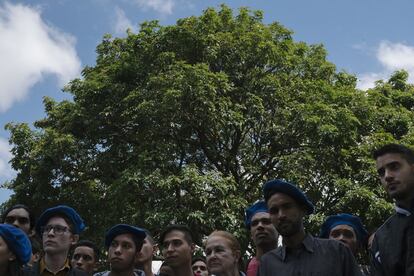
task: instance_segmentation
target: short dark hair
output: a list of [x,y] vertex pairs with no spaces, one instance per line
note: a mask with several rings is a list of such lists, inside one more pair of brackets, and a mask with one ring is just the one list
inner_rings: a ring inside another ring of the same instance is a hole
[[2,219],[2,223],[4,223],[9,212],[10,213],[12,210],[17,209],[23,209],[27,211],[29,215],[30,226],[30,230],[31,230],[35,227],[36,221],[34,213],[31,211],[29,207],[23,204],[17,204],[8,208],[4,213]]
[[398,144],[391,143],[382,146],[374,151],[373,152],[373,158],[376,159],[384,155],[389,153],[400,154],[408,163],[413,164],[414,164],[414,153],[411,149],[406,146]]
[[72,255],[73,253],[77,247],[83,246],[88,247],[92,249],[93,249],[95,261],[98,261],[99,259],[100,253],[98,247],[92,241],[88,240],[81,240],[75,244],[72,249]]
[[187,242],[189,245],[193,244],[193,239],[191,231],[189,227],[185,225],[175,224],[170,224],[172,225],[168,225],[166,229],[161,233],[160,238],[160,244],[163,244],[165,237],[167,234],[173,231],[179,231],[183,233],[184,234],[184,238]]
[[196,256],[192,258],[192,262],[191,263],[192,265],[198,261],[201,261],[205,263],[206,265],[206,258],[202,256]]
[[149,231],[149,230],[143,228],[143,229],[146,234],[146,239],[147,237],[149,241],[153,246],[155,243],[155,241],[152,235]]

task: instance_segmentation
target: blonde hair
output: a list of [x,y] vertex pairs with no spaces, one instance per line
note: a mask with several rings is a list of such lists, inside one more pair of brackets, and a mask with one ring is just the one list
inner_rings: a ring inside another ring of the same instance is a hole
[[229,242],[230,247],[233,252],[233,253],[237,251],[239,252],[241,251],[241,247],[240,244],[233,234],[230,233],[226,231],[219,230],[215,230],[209,235],[205,243],[205,245],[206,245],[209,239],[215,236],[217,236],[221,237],[225,239]]

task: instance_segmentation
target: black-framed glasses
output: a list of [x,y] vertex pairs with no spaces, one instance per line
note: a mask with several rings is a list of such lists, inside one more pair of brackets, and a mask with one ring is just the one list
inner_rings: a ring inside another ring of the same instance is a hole
[[12,224],[17,220],[18,223],[21,224],[29,224],[30,222],[29,218],[17,216],[7,216],[5,219],[5,223],[8,224]]
[[49,225],[41,227],[41,232],[43,235],[48,234],[53,228],[53,232],[57,235],[61,235],[66,232],[71,232],[71,229],[70,231],[69,227],[58,225]]

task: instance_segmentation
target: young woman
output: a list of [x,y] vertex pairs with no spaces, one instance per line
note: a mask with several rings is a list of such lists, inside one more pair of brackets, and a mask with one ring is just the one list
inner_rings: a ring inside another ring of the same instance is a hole
[[213,231],[209,236],[205,244],[205,251],[207,263],[208,270],[211,275],[232,276],[244,276],[245,274],[238,269],[241,265],[240,261],[241,253],[240,245],[236,238],[230,233],[225,231]]
[[0,276],[19,276],[23,275],[21,268],[24,264],[28,263],[31,257],[32,250],[30,241],[26,234],[20,229],[11,225],[5,224],[0,224]]

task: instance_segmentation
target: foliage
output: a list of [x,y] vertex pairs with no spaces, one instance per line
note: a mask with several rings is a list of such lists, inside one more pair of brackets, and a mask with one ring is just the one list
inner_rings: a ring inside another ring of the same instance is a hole
[[344,72],[336,72],[335,66],[326,60],[326,51],[322,45],[310,45],[292,40],[292,32],[278,23],[263,24],[263,13],[242,8],[236,16],[231,9],[223,5],[219,10],[207,9],[201,16],[181,19],[174,26],[161,26],[155,21],[142,23],[139,33],[128,32],[127,38],[112,38],[108,34],[97,48],[96,66],[83,68],[83,78],[72,80],[64,90],[74,96],[72,101],[56,102],[48,97],[44,99],[46,117],[36,122],[33,130],[26,124],[11,123],[7,125],[13,147],[12,167],[19,173],[7,186],[16,192],[7,204],[24,203],[32,207],[38,214],[47,207],[60,203],[72,205],[82,214],[89,226],[84,236],[102,242],[104,230],[116,223],[130,223],[146,227],[157,235],[169,222],[186,223],[193,229],[198,242],[216,228],[236,233],[246,249],[249,237],[243,227],[244,208],[261,197],[261,185],[268,179],[285,178],[301,186],[317,206],[318,213],[308,220],[308,229],[316,235],[324,216],[338,212],[350,212],[361,216],[369,228],[379,226],[391,212],[391,204],[379,185],[370,152],[381,143],[396,141],[413,144],[413,123],[414,89],[407,82],[407,72],[397,71],[388,82],[379,81],[374,89],[363,91],[356,89],[356,78]]

